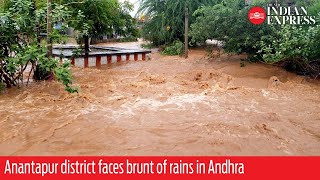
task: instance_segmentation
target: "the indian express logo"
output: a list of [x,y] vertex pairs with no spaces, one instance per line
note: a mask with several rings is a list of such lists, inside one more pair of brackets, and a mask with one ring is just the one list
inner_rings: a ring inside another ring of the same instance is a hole
[[306,7],[287,6],[275,5],[268,5],[266,11],[264,8],[257,6],[250,9],[248,13],[248,19],[249,19],[251,23],[258,25],[264,23],[266,20],[267,24],[273,24],[284,25],[288,24],[293,25],[312,25],[316,24],[316,16],[311,16],[309,15]]

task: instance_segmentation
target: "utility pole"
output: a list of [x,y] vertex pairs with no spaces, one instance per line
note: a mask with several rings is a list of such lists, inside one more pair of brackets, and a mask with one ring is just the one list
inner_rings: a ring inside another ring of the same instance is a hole
[[188,58],[188,43],[189,45],[188,40],[188,31],[189,27],[188,29],[189,23],[189,14],[187,6],[185,9],[185,58]]
[[47,55],[48,57],[52,57],[52,42],[51,38],[52,28],[52,23],[51,25],[52,19],[52,15],[51,17],[52,11],[51,0],[47,0]]

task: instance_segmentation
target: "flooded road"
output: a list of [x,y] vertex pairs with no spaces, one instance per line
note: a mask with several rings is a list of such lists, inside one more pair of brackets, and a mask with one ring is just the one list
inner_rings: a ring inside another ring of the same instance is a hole
[[142,62],[135,62],[98,69],[73,69],[74,79],[75,84],[81,88],[81,93],[73,95],[66,93],[60,83],[54,82],[33,83],[30,87],[10,90],[0,96],[0,155],[320,155],[320,86],[318,82],[312,82],[276,67],[257,64],[248,64],[241,68],[240,63],[241,56],[231,56],[223,55],[220,59],[207,60],[205,51],[199,50],[192,50],[188,60],[178,57],[164,57],[157,53],[152,54],[150,61]]

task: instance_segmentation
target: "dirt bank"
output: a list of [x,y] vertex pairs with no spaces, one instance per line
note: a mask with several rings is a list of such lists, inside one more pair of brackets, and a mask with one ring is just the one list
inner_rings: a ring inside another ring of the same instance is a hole
[[77,95],[67,94],[59,83],[51,82],[34,83],[30,88],[11,90],[0,96],[0,155],[320,155],[320,85],[275,67],[258,64],[247,64],[241,69],[240,62],[241,56],[225,56],[214,60],[206,60],[204,51],[192,50],[188,60],[178,57],[164,57],[156,53],[152,55],[152,60],[144,62],[135,62],[96,69],[73,69],[76,85],[81,86],[81,93]]

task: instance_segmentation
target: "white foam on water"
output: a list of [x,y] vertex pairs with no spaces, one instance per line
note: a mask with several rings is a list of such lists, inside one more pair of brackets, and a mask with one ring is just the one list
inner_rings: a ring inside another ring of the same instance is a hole
[[[131,116],[135,115],[135,112],[137,112],[142,109],[146,108],[153,111],[179,111],[179,110],[186,111],[184,110],[192,111],[192,109],[196,109],[199,104],[205,105],[213,109],[217,110],[219,106],[217,99],[203,95],[191,94],[187,94],[183,95],[179,95],[168,98],[166,101],[160,101],[154,98],[150,98],[146,99],[138,98],[134,101],[129,101],[121,105],[121,109],[112,111],[113,116],[114,120],[125,116]],[[111,99],[115,99],[117,98],[113,98]]]

